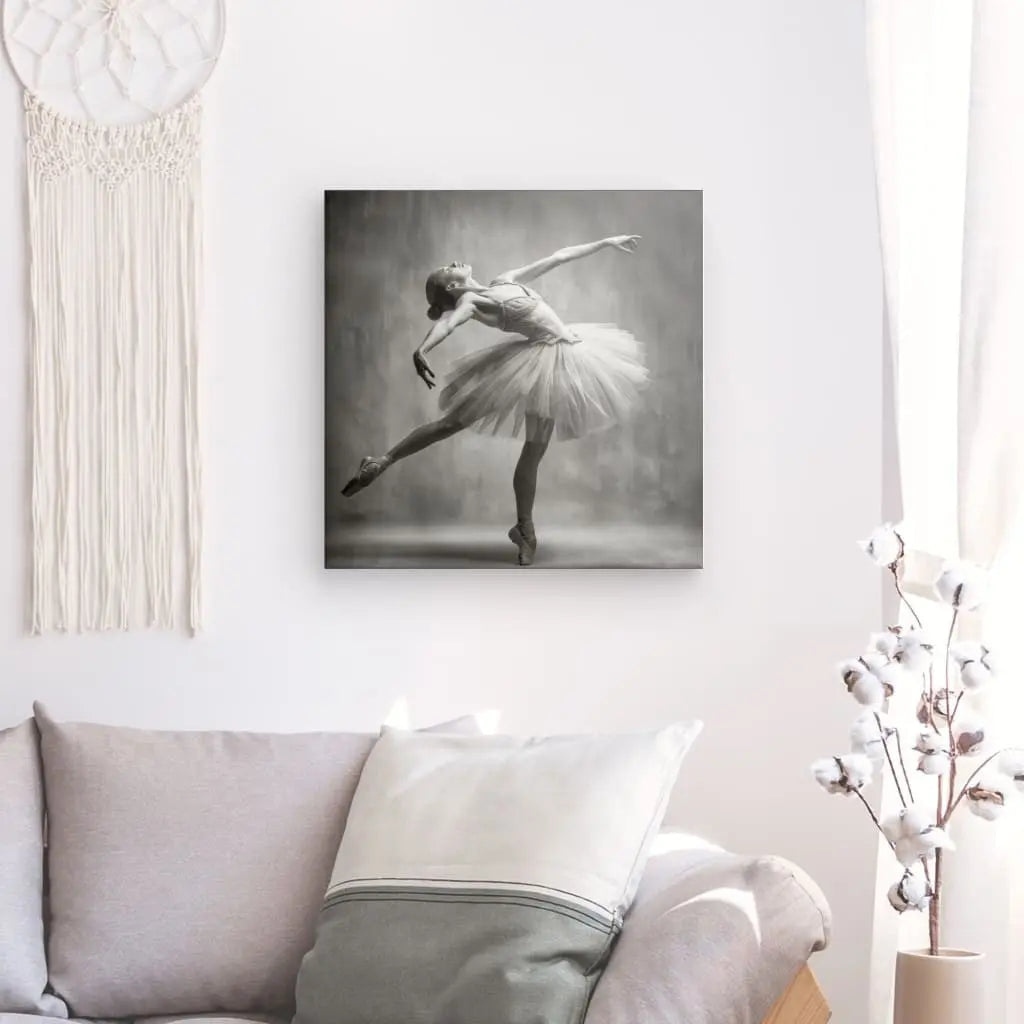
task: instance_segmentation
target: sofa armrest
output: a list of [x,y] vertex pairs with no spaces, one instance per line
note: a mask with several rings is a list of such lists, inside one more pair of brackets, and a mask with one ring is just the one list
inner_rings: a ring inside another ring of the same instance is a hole
[[663,833],[648,864],[635,902],[588,1009],[586,1024],[760,1024],[812,953],[827,946],[830,934],[830,911],[821,890],[799,868],[780,858],[739,856],[682,834]]

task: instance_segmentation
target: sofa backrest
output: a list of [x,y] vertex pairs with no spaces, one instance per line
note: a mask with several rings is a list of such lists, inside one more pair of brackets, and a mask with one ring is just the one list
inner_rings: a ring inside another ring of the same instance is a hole
[[[377,736],[354,733],[264,734],[233,732],[165,732],[76,723],[57,723],[37,704],[49,825],[50,930],[49,979],[76,1017],[134,1017],[219,1011],[292,1013],[296,975],[303,955],[313,944],[316,922],[360,772]],[[476,731],[476,720],[469,718],[437,728]]]
[[375,740],[371,735],[336,733],[286,735],[224,732],[159,732],[80,723],[56,723],[37,705],[49,825],[50,981],[76,1017],[134,1017],[172,1013],[289,1009],[300,959],[313,940],[315,923],[361,768]]
[[47,983],[43,915],[43,837],[44,803],[37,730],[32,720],[0,732],[0,1014],[31,1013],[66,1016],[66,1010],[60,1000],[44,992]]

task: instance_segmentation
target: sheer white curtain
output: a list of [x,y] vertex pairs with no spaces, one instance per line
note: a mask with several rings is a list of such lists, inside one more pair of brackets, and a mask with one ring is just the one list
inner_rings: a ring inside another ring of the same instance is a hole
[[[1007,743],[1024,736],[1024,712],[1016,694],[1024,687],[1024,659],[1015,665],[1011,645],[1019,643],[1024,609],[1024,552],[1019,495],[1024,475],[1024,72],[1024,2],[1014,0],[867,0],[867,49],[872,98],[888,335],[892,350],[903,518],[914,545],[928,551],[964,557],[993,567],[994,593],[982,624],[988,644],[1003,651],[1003,685],[991,696],[990,716]],[[992,998],[985,1024],[1024,1020],[1024,993],[1006,957],[1024,942],[1024,908],[1013,870],[1024,855],[1013,820],[992,826],[969,818],[960,830],[958,852],[948,858],[943,942],[989,952]],[[876,917],[871,1009],[872,1024],[890,1021],[890,993],[895,948],[923,944],[907,920],[898,921],[880,902]]]

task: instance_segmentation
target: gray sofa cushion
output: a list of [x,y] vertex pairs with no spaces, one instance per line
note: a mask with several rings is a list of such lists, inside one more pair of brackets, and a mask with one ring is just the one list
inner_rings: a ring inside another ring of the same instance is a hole
[[362,733],[262,734],[231,732],[161,732],[87,724],[57,723],[37,704],[49,818],[50,911],[49,972],[51,983],[77,1017],[126,1017],[215,1012],[291,1012],[295,980],[303,954],[312,946],[316,922],[358,777],[376,738]]
[[37,732],[34,723],[30,721],[0,732],[0,1013],[38,1013],[66,1017],[66,1009],[60,1000],[43,992],[47,983],[43,914],[43,831],[44,805]]
[[619,940],[593,996],[585,1024],[749,1024],[762,1021],[812,952],[824,948],[830,936],[830,913],[822,892],[800,869],[781,858],[738,856],[685,836],[668,834],[660,836]]

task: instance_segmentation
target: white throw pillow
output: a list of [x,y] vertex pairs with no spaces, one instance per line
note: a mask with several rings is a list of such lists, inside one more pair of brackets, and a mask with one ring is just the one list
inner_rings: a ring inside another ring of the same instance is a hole
[[316,946],[304,959],[298,982],[296,1024],[477,1024],[485,1020],[574,1024],[582,1019],[591,993],[632,900],[682,760],[701,727],[695,721],[647,734],[531,738],[422,735],[387,728],[367,761],[355,795],[318,926]]

